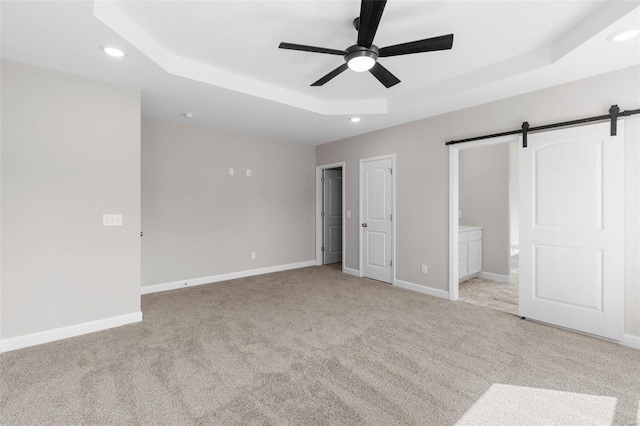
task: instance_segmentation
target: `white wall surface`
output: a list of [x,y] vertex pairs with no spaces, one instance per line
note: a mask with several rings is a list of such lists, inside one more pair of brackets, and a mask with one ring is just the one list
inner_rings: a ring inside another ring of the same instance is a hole
[[[396,279],[448,291],[448,150],[445,141],[516,129],[526,120],[533,126],[605,114],[611,105],[618,104],[623,110],[640,108],[640,67],[634,67],[574,82],[366,134],[318,146],[316,150],[316,165],[346,161],[346,175],[356,177],[347,181],[346,196],[346,209],[352,212],[351,218],[346,219],[346,267],[358,270],[358,174],[358,160],[362,158],[396,152],[397,218]],[[626,249],[625,266],[625,333],[640,337],[640,216],[638,206],[640,195],[640,116],[626,117],[625,215]],[[421,274],[421,263],[429,266],[428,276]],[[364,116],[363,120],[376,119]]]
[[[144,235],[142,242],[142,285],[146,286],[315,260],[315,146],[263,139],[224,132],[215,129],[148,118],[144,118],[142,128],[142,220]],[[251,260],[251,252],[256,252],[256,260]],[[229,168],[234,168],[235,175],[229,175]],[[251,169],[251,177],[246,176],[246,169]]]
[[463,213],[459,220],[460,225],[479,226],[483,227],[482,253],[483,257],[482,266],[482,271],[502,275],[510,275],[509,258],[509,143],[460,150],[459,157],[459,210]]
[[[2,93],[1,160],[1,292],[2,340],[26,335],[140,312],[140,95],[138,91],[18,63],[2,61],[1,88]],[[124,227],[102,227],[103,213],[124,214]]]

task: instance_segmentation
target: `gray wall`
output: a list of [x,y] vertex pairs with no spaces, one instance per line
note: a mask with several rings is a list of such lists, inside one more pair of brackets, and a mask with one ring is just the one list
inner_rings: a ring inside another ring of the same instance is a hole
[[[209,128],[144,118],[142,128],[142,219],[144,235],[142,242],[142,285],[152,285],[266,267],[314,260],[315,148],[308,145],[262,139],[225,132]],[[257,258],[251,261],[250,252],[256,252]],[[246,177],[246,169],[251,169],[252,177]],[[236,170],[232,177],[228,172],[232,167]]]
[[[2,97],[1,160],[1,303],[2,327],[1,334],[3,339],[139,312],[140,302],[140,96],[138,91],[3,60],[1,82]],[[102,227],[103,213],[123,213],[124,227]]]
[[519,152],[520,146],[518,142],[509,143],[509,194],[510,216],[510,244],[516,245],[519,247],[519,191]]
[[463,213],[458,222],[462,225],[483,226],[483,256],[482,271],[504,275],[510,275],[509,258],[509,144],[495,145],[461,150],[459,156],[459,210]]
[[[346,161],[346,209],[352,211],[352,217],[346,219],[346,266],[358,270],[358,160],[362,158],[396,152],[397,224],[397,279],[448,291],[448,150],[444,143],[453,140],[517,128],[526,120],[532,125],[548,123],[604,114],[613,103],[624,109],[635,109],[640,105],[640,67],[634,67],[422,120],[318,146],[316,152],[317,165]],[[640,217],[638,213],[640,154],[640,117],[634,116],[626,119],[625,215],[626,240],[625,245],[626,332],[640,337],[640,256],[638,248],[640,237]],[[420,270],[423,263],[429,266],[429,275],[421,275]]]

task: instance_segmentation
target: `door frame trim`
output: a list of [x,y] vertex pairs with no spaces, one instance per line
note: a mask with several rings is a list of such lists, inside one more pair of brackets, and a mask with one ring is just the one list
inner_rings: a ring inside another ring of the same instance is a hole
[[393,172],[392,177],[392,213],[393,217],[392,224],[392,250],[391,259],[393,263],[392,270],[392,280],[391,284],[395,286],[396,278],[397,263],[396,260],[396,225],[397,221],[396,206],[396,185],[397,177],[396,154],[394,153],[377,156],[364,158],[359,159],[359,220],[358,224],[359,234],[359,276],[363,278],[363,233],[361,225],[364,221],[363,214],[363,166],[364,162],[385,159],[391,159]]
[[346,212],[346,162],[338,162],[337,163],[333,163],[316,166],[316,239],[316,266],[323,266],[323,255],[322,251],[323,231],[322,216],[321,216],[323,204],[323,193],[322,180],[323,170],[341,167],[342,169],[342,259],[342,267],[344,272],[346,261],[346,248],[345,232],[346,226],[345,222]]
[[454,301],[458,300],[459,296],[459,260],[458,251],[459,241],[458,234],[459,220],[458,216],[459,206],[459,151],[464,149],[475,148],[505,143],[518,142],[518,135],[507,135],[488,139],[457,144],[449,145],[449,300]]

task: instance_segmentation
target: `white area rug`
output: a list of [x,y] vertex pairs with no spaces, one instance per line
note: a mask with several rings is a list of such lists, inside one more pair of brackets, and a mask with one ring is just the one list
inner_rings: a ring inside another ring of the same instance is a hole
[[538,425],[583,425],[587,426],[602,425],[612,425],[617,399],[612,397],[600,396],[500,384],[493,384],[487,391],[456,424],[457,426],[480,425],[504,426],[525,425],[529,426]]

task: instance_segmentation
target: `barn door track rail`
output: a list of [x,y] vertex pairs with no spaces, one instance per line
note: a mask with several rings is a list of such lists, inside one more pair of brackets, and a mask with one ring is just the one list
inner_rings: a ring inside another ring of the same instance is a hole
[[617,135],[617,118],[622,117],[640,114],[640,109],[621,111],[617,105],[613,105],[609,110],[609,114],[568,121],[540,126],[531,127],[527,121],[522,123],[521,129],[499,133],[446,142],[446,145],[450,145],[510,135],[522,134],[523,149],[527,147],[527,133],[547,130],[555,128],[573,126],[593,122],[610,120],[611,124],[611,136]]

